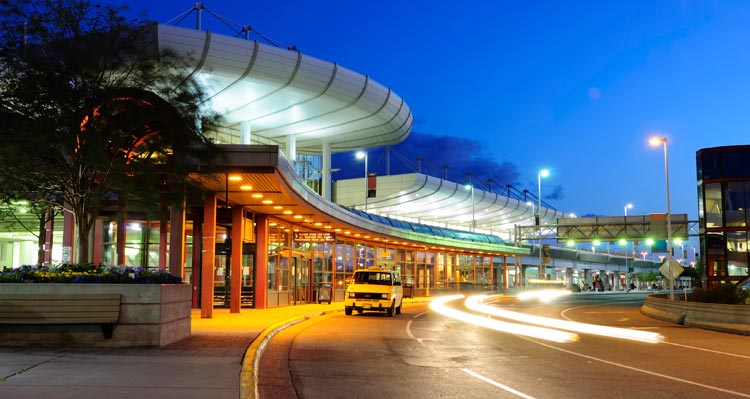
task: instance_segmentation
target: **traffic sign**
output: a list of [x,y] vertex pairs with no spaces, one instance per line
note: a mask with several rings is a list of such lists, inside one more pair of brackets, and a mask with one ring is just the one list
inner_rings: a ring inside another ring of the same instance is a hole
[[[680,275],[681,275],[684,269],[678,262],[674,260],[670,260],[669,262],[666,262],[659,268],[659,272],[667,278],[671,280],[675,279]],[[671,277],[670,274],[670,263],[671,265]]]

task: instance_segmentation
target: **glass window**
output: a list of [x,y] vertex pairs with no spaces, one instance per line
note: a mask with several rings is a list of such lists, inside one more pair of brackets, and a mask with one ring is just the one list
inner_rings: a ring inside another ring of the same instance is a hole
[[705,204],[706,226],[708,228],[723,227],[722,218],[722,206],[721,183],[711,183],[709,184],[705,184]]
[[726,182],[723,198],[724,200],[724,206],[725,226],[730,227],[741,227],[746,225],[745,206],[745,191],[743,182]]
[[748,268],[748,249],[747,232],[743,231],[734,231],[730,232],[726,232],[727,260],[727,274],[730,276],[746,276]]
[[723,233],[713,232],[706,235],[706,251],[709,256],[719,256],[723,257],[726,247]]
[[710,151],[708,152],[702,152],[700,156],[698,156],[698,179],[713,179],[721,177],[720,166],[719,168],[720,162],[719,162],[722,153],[717,151]]
[[733,150],[720,152],[723,158],[722,173],[719,177],[746,177],[750,176],[750,166],[747,161],[750,157],[750,150],[746,149],[735,149]]
[[365,245],[359,243],[356,244],[357,262],[357,268],[368,268],[374,266],[374,251],[373,247]]

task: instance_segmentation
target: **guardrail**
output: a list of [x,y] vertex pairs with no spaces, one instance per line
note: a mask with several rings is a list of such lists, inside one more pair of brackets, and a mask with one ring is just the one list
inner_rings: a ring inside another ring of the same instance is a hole
[[692,302],[681,300],[670,301],[665,295],[647,295],[644,299],[644,304],[641,308],[641,313],[650,317],[682,325],[744,335],[750,335],[750,306],[744,305],[721,304],[697,302]]

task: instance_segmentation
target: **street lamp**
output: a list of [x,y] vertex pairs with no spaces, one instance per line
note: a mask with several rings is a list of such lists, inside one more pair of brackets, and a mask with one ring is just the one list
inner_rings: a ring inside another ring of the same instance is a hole
[[[681,247],[680,258],[682,260],[684,260],[685,257],[684,252],[684,242],[681,238],[677,238],[673,241],[675,245],[679,245]],[[681,264],[682,264],[682,262],[678,262]]]
[[365,183],[365,206],[364,211],[367,212],[368,208],[368,201],[369,195],[368,191],[369,187],[368,182],[368,153],[364,151],[359,151],[355,154],[357,159],[364,159],[364,169],[365,173],[364,177]]
[[535,220],[538,221],[539,227],[539,271],[538,269],[539,278],[546,279],[546,271],[544,267],[542,253],[542,239],[541,220],[541,216],[540,212],[541,208],[541,178],[549,176],[549,169],[543,169],[538,172],[538,205],[536,211],[536,215]]
[[674,286],[672,264],[672,243],[671,234],[672,236],[671,221],[670,201],[669,184],[668,159],[667,142],[667,137],[651,137],[649,143],[653,146],[657,146],[663,143],[665,170],[666,192],[666,210],[667,232],[667,247],[668,257],[667,257],[669,276],[669,300],[674,302]]
[[[625,243],[625,255],[626,277],[626,291],[630,290],[630,270],[628,266],[628,245],[626,240]],[[627,213],[628,209],[633,209],[633,203],[627,203],[624,207],[624,213],[625,221],[624,219],[625,225],[624,229],[627,233]]]

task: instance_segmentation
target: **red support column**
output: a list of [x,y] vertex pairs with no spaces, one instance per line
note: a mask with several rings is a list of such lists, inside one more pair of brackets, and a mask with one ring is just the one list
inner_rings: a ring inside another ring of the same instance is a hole
[[216,193],[204,193],[207,197],[204,204],[204,209],[202,246],[201,297],[201,318],[212,318],[214,287],[215,242],[216,226]]
[[104,228],[103,224],[105,220],[98,218],[94,222],[94,232],[93,249],[92,247],[93,252],[92,263],[95,264],[102,264],[103,227]]
[[503,295],[507,294],[508,288],[508,279],[509,275],[507,267],[507,256],[504,255],[502,258],[503,258]]
[[[201,274],[202,249],[200,237],[202,237],[202,215],[197,215],[193,220],[192,229],[193,238],[192,253],[191,270],[192,270],[190,282],[193,288],[192,305],[193,308],[200,308],[201,280]],[[170,260],[170,265],[171,265],[172,260]],[[170,271],[172,270],[170,266]]]
[[[184,202],[180,209],[174,207],[170,207],[169,235],[169,272],[174,275],[184,278],[185,274],[184,266],[185,260],[185,218],[186,212]],[[197,248],[200,245],[194,235],[193,245]],[[194,227],[200,232],[200,227]],[[195,274],[195,268],[193,270]]]
[[268,286],[268,215],[259,215],[256,219],[256,259],[255,276],[254,307],[257,309],[266,309]]
[[241,306],[242,272],[242,255],[244,223],[244,209],[240,206],[234,206],[232,210],[231,249],[230,264],[230,313],[239,313]]

